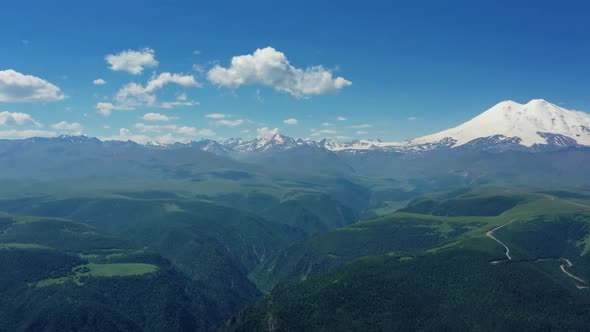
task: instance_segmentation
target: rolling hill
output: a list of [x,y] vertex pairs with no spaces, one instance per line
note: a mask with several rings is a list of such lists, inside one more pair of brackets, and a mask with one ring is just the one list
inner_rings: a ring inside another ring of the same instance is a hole
[[[419,209],[421,213],[399,212],[371,220],[364,221],[301,241],[285,249],[253,274],[261,288],[270,291],[263,299],[248,308],[220,329],[229,331],[249,331],[273,329],[284,331],[329,330],[394,330],[398,329],[439,330],[495,330],[584,329],[590,306],[588,291],[590,276],[590,262],[587,255],[590,232],[590,203],[579,199],[562,199],[542,191],[490,187],[471,191],[459,191],[418,200],[408,206],[409,211]],[[556,190],[563,197],[581,197],[584,193]],[[479,203],[488,206],[474,215],[472,205]],[[490,198],[499,204],[489,209],[489,200],[482,198]],[[442,207],[445,215],[438,215]],[[424,210],[424,201],[430,202]]]
[[204,290],[204,285],[189,279],[172,267],[168,261],[153,250],[135,246],[128,241],[105,234],[89,225],[64,219],[1,215],[0,223],[0,330],[47,331],[57,330],[64,331],[92,330],[97,331],[137,331],[169,329],[190,331],[209,328],[231,312],[224,312]]

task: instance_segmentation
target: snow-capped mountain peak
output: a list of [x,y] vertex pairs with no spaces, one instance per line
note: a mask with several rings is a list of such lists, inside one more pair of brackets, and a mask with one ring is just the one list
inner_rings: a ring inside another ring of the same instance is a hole
[[[456,127],[433,134],[417,138],[407,141],[405,145],[410,146],[435,143],[447,138],[455,141],[454,147],[460,146],[480,138],[492,137],[517,138],[520,145],[530,147],[536,144],[554,144],[559,141],[572,143],[572,140],[581,145],[590,145],[590,115],[583,112],[571,111],[560,107],[541,99],[534,99],[525,104],[520,104],[513,101],[503,101],[472,119]],[[562,137],[556,141],[554,137]]]
[[240,154],[252,152],[262,152],[274,149],[278,150],[291,148],[301,144],[294,139],[278,133],[268,137],[261,137],[248,141],[243,140],[241,139],[233,138],[219,142],[228,150]]
[[260,138],[257,140],[258,144],[257,143],[258,148],[265,148],[267,149],[273,147],[280,146],[291,147],[296,145],[296,143],[295,139],[285,136],[279,133],[277,133],[268,138]]

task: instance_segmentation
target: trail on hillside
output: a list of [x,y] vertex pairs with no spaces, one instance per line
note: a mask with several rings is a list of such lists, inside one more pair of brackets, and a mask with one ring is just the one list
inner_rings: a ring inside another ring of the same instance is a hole
[[[581,207],[583,207],[590,210],[590,205],[587,205],[580,203],[567,200],[561,200],[569,204]],[[536,193],[539,195],[547,198],[551,200],[555,200],[559,198],[558,197],[551,195],[540,193]]]
[[[534,260],[534,262],[547,261],[555,261],[566,262],[561,264],[560,265],[560,270],[569,277],[575,280],[574,282],[575,286],[579,289],[588,289],[587,282],[583,279],[575,275],[567,270],[567,268],[571,268],[574,264],[567,258],[542,258]],[[494,232],[518,220],[520,218],[515,218],[501,225],[494,228],[486,233],[486,236],[497,242],[505,248],[506,259],[502,260],[496,260],[489,262],[492,264],[498,264],[513,261],[512,257],[510,255],[510,250],[508,246],[494,235]],[[568,201],[568,202],[578,206],[582,206],[586,207],[590,209],[590,206]]]
[[570,201],[566,201],[567,203],[581,207],[585,207],[586,209],[590,209],[590,206],[588,205],[583,204],[575,202]]
[[[508,246],[504,243],[494,236],[494,232],[518,220],[518,218],[515,218],[506,223],[499,226],[487,232],[486,231],[486,235],[501,245],[505,248],[505,254],[506,256],[508,261],[512,259],[510,255],[510,250]],[[507,260],[499,260],[497,261],[493,261],[492,264],[496,264]]]

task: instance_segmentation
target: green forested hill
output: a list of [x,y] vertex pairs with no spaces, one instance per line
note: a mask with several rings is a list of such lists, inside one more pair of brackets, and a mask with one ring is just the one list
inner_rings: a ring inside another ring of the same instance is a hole
[[406,252],[410,253],[419,252],[453,242],[461,235],[470,230],[485,225],[484,221],[472,220],[457,218],[445,218],[423,215],[400,213],[395,213],[323,233],[297,243],[281,251],[271,259],[261,264],[254,272],[252,277],[260,288],[267,290],[278,282],[292,279],[299,280],[305,280],[308,276],[326,272],[350,262],[355,259],[367,256],[384,254],[392,252]]
[[[356,220],[364,203],[356,202],[357,210],[346,206],[326,192],[340,190],[318,184],[313,185],[290,180],[238,182],[232,178],[245,174],[209,174],[210,178],[186,186],[175,184],[169,189],[161,181],[148,190],[149,185],[123,185],[116,192],[111,188],[102,190],[85,184],[75,191],[63,190],[55,184],[36,183],[52,193],[45,195],[23,195],[23,188],[3,188],[0,210],[12,214],[0,217],[0,247],[20,255],[23,261],[52,261],[47,253],[57,254],[65,260],[60,266],[33,273],[33,278],[17,288],[9,297],[30,299],[26,307],[10,301],[5,302],[6,313],[15,317],[11,324],[0,326],[0,330],[10,330],[14,327],[30,326],[32,331],[46,325],[48,330],[78,330],[91,323],[105,330],[132,330],[136,328],[151,330],[205,330],[219,324],[259,298],[261,292],[248,277],[249,273],[281,249],[311,234],[351,223]],[[124,295],[145,304],[129,306],[130,312],[117,307],[117,303],[125,303]],[[3,280],[8,288],[20,276],[7,274]],[[344,189],[334,196],[350,200],[344,190],[353,184],[343,183]],[[44,250],[44,257],[34,260],[31,249]],[[143,288],[153,280],[152,294]],[[8,269],[15,260],[7,260],[4,267]],[[46,296],[52,300],[42,301],[37,296]],[[264,205],[255,199],[263,196]],[[62,312],[53,307],[69,308]],[[66,299],[73,299],[75,303],[65,303]],[[120,292],[121,297],[117,296],[110,291]],[[70,325],[59,325],[62,320]]]
[[[249,192],[197,198],[173,191],[122,191],[112,194],[29,197],[0,200],[0,209],[12,213],[0,215],[0,330],[59,331],[99,330],[108,331],[206,330],[220,327],[225,330],[330,331],[361,330],[584,330],[590,320],[590,297],[585,280],[590,280],[590,207],[582,194],[563,191],[541,191],[487,187],[436,194],[410,202],[406,210],[349,224],[360,210],[345,206],[325,193],[307,192],[274,194]],[[511,261],[506,260],[505,248],[485,233],[490,231],[511,249]],[[306,214],[313,228],[304,229]],[[582,280],[567,275],[563,269]]]
[[133,246],[130,242],[107,235],[88,225],[64,219],[8,216],[4,214],[1,219],[0,244],[0,331],[25,331],[118,331],[141,330],[158,331],[169,329],[190,331],[209,328],[231,312],[223,311],[205,290],[204,284],[191,280],[174,269],[168,261],[156,253],[146,248]]
[[221,330],[230,331],[385,331],[408,330],[433,331],[490,331],[587,330],[590,323],[590,297],[571,285],[566,286],[546,276],[542,270],[533,263],[494,265],[489,263],[489,255],[478,251],[466,250],[450,250],[439,253],[411,256],[385,255],[362,259],[328,274],[309,278],[303,282],[283,284],[273,290],[261,301],[247,309]]
[[[497,197],[498,189],[491,188],[434,199],[440,202],[454,202],[444,208],[453,209],[455,217],[437,216],[436,210],[429,210],[430,214],[400,212],[348,226],[301,241],[284,250],[253,274],[261,287],[269,289],[276,284],[262,300],[249,307],[221,328],[227,331],[307,331],[476,330],[486,331],[527,330],[588,330],[590,313],[589,272],[590,205],[584,201],[567,201],[545,193],[504,191],[504,197],[495,202],[520,202],[498,213],[491,211],[487,215],[471,216],[477,202],[490,206],[482,197]],[[510,259],[506,256],[504,247],[488,235],[491,229],[496,229],[493,234],[510,248]]]
[[[247,273],[281,247],[288,245],[292,240],[300,237],[301,233],[284,225],[269,222],[252,214],[235,209],[206,202],[162,199],[96,198],[50,199],[28,201],[23,207],[12,210],[20,213],[57,216],[82,221],[111,237],[124,238],[140,247],[148,246],[169,260],[177,269],[191,279],[207,285],[202,291],[214,298],[221,311],[227,313],[235,312],[258,297],[259,292],[247,277]],[[13,207],[17,205],[5,202]]]

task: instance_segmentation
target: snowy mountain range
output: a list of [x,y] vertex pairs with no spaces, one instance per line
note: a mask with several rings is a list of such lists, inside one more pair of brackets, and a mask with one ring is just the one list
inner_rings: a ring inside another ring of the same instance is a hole
[[[433,134],[404,141],[394,142],[386,142],[366,139],[349,142],[341,142],[325,138],[319,141],[295,139],[278,133],[270,137],[245,140],[238,138],[217,141],[209,139],[205,140],[167,145],[151,142],[145,145],[153,149],[162,149],[190,147],[220,155],[240,158],[301,148],[329,151],[337,153],[360,153],[374,151],[405,153],[418,153],[443,149],[473,149],[491,151],[518,150],[533,150],[555,149],[574,146],[590,146],[590,114],[582,112],[568,110],[541,99],[534,99],[524,105],[510,100],[501,102],[472,119],[456,127]],[[132,142],[106,141],[102,142],[95,138],[89,138],[82,136],[60,136],[52,140],[76,143],[91,142],[95,144],[103,143],[108,145],[135,144]],[[30,142],[48,139],[30,138]]]
[[536,150],[550,147],[554,148],[574,146],[590,146],[590,114],[582,112],[568,110],[541,99],[535,99],[523,105],[513,101],[503,101],[470,120],[456,127],[433,134],[398,142],[385,142],[378,140],[357,140],[350,142],[342,142],[326,139],[318,141],[295,139],[279,134],[266,138],[259,138],[247,141],[236,138],[218,142],[210,140],[191,143],[202,150],[222,154],[246,154],[288,150],[293,148],[305,146],[324,149],[335,152],[389,151],[404,153],[412,153],[447,148],[473,148],[487,150],[526,149]]
[[385,142],[377,140],[361,140],[350,142],[341,142],[328,139],[317,141],[292,138],[279,134],[264,138],[252,139],[205,140],[167,145],[155,143],[142,145],[132,141],[104,140],[82,136],[64,136],[49,138],[31,138],[16,140],[0,140],[0,178],[17,178],[52,179],[73,177],[99,179],[104,178],[137,179],[161,176],[178,179],[207,177],[220,170],[237,170],[245,173],[262,170],[272,171],[275,176],[321,176],[328,174],[343,176],[357,175],[404,179],[430,179],[443,187],[451,183],[459,184],[490,183],[497,181],[514,181],[527,184],[536,183],[539,178],[553,175],[545,180],[559,185],[566,182],[577,183],[582,179],[590,179],[586,167],[590,162],[590,115],[565,109],[541,100],[533,100],[523,105],[510,101],[502,102],[469,121],[458,126],[438,133],[401,142]]

